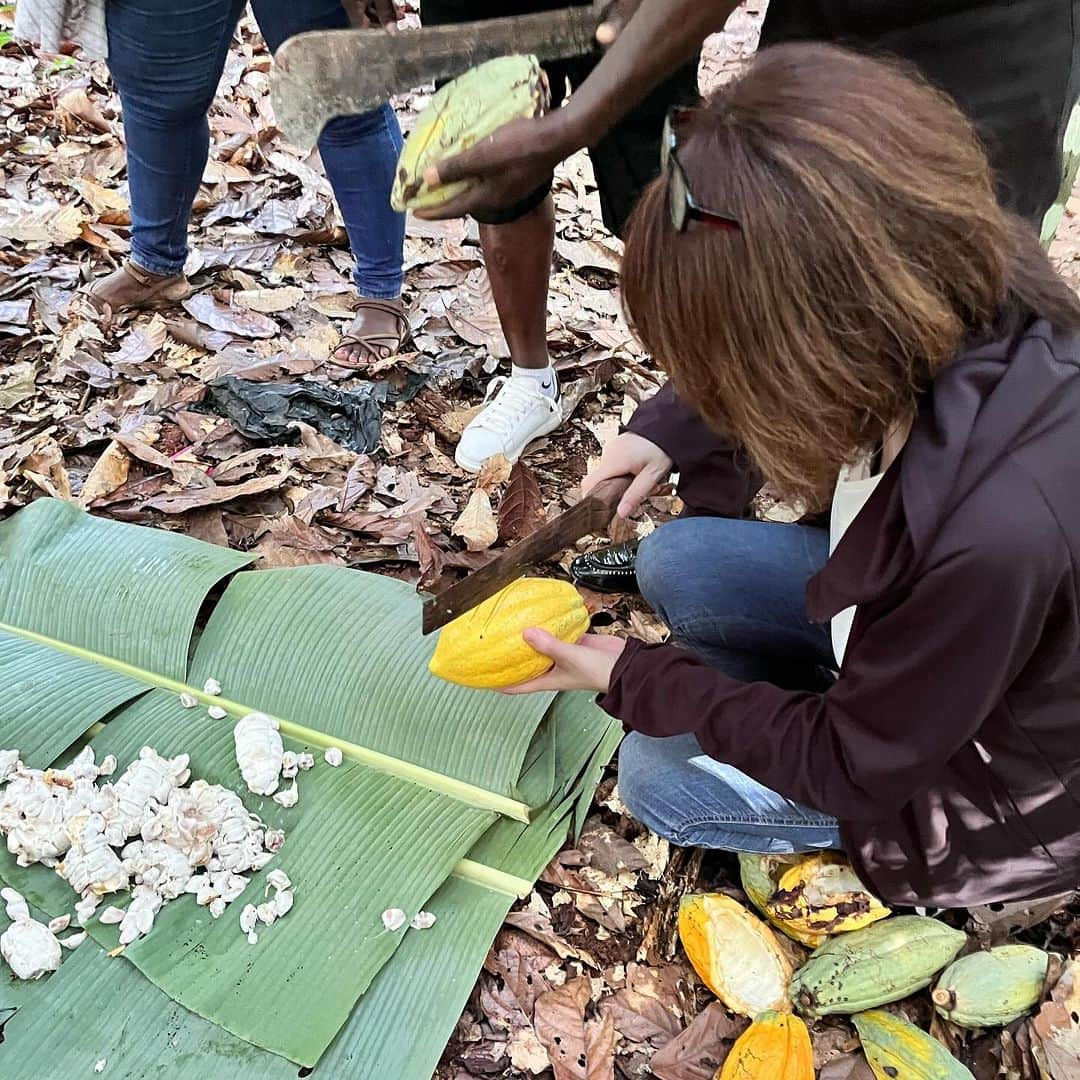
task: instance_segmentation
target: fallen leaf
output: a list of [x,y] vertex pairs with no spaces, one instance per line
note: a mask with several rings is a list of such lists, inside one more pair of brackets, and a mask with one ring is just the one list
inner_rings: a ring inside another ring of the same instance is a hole
[[289,471],[285,470],[277,474],[255,478],[239,484],[222,486],[213,486],[155,496],[145,501],[142,505],[144,509],[156,509],[168,514],[180,514],[194,509],[225,503],[241,497],[267,492],[281,487],[288,479]]
[[204,292],[191,297],[183,302],[184,309],[195,319],[213,329],[251,338],[267,338],[276,336],[279,332],[279,327],[273,320],[254,311],[250,311],[224,304],[217,300],[209,293]]
[[537,1037],[546,1049],[556,1080],[611,1080],[614,1076],[614,1055],[616,1036],[610,1014],[603,1014],[601,1018],[585,1022],[585,1010],[591,1000],[590,980],[580,977],[540,996],[536,1001],[533,1022]]
[[464,538],[468,551],[483,551],[492,545],[498,537],[498,529],[487,492],[480,487],[476,487],[461,514],[452,527],[452,535]]
[[571,958],[577,960],[598,971],[599,965],[594,957],[588,952],[570,943],[564,936],[557,933],[553,927],[549,916],[534,911],[513,911],[508,914],[505,920],[506,924],[521,930],[545,945],[563,959]]
[[0,411],[12,409],[17,405],[37,394],[36,378],[38,371],[38,365],[30,362],[21,362],[10,366],[7,372],[7,376],[0,385]]
[[713,1002],[695,1018],[691,1025],[673,1039],[654,1055],[650,1063],[653,1074],[660,1080],[711,1080],[723,1063],[732,1045],[749,1023],[745,1018],[731,1016],[719,1002]]
[[25,326],[29,324],[31,304],[31,300],[17,300],[0,302],[0,324],[5,324],[11,326]]
[[637,847],[620,837],[597,817],[587,820],[577,846],[578,850],[589,856],[589,864],[612,876],[616,875],[622,871],[635,871],[644,869],[648,864]]
[[[818,1080],[875,1080],[875,1075],[862,1053],[848,1053],[838,1057],[834,1058],[823,1067],[818,1075]],[[674,1078],[661,1078],[661,1080],[674,1080]]]
[[149,323],[134,326],[124,339],[119,350],[109,355],[108,359],[113,368],[122,370],[126,367],[133,367],[143,363],[153,357],[164,345],[167,338],[167,328],[165,322],[160,315],[155,314]]
[[279,288],[270,288],[240,291],[233,294],[232,300],[235,305],[241,308],[263,313],[276,313],[291,310],[304,301],[305,294],[302,288],[295,286],[287,286]]
[[266,533],[254,550],[260,557],[260,567],[290,567],[310,565],[328,565],[345,566],[345,561],[333,551],[341,541],[319,526],[306,524],[294,515],[272,519]]
[[686,987],[687,970],[681,965],[669,965],[664,969],[651,969],[632,963],[627,970],[627,980],[629,985],[601,1003],[601,1011],[610,1012],[615,1029],[623,1038],[636,1043],[648,1043],[657,1048],[664,1046],[682,1032],[682,1006],[679,998],[678,985],[681,980]]
[[96,500],[110,494],[127,481],[130,469],[131,459],[122,446],[114,440],[110,442],[106,449],[87,475],[78,499],[79,504],[85,508],[89,506]]
[[1030,1022],[1034,1054],[1053,1080],[1080,1080],[1080,1022],[1076,1019],[1080,1014],[1080,961],[1069,960],[1051,993],[1051,1000],[1043,1003],[1038,1013]]
[[57,98],[56,107],[59,113],[80,121],[102,133],[113,133],[113,126],[101,113],[82,88],[76,88],[63,93]]
[[419,516],[412,518],[413,524],[413,537],[419,563],[420,575],[417,585],[418,591],[434,592],[443,573],[444,560],[442,551],[434,544],[424,528],[423,519]]
[[1003,943],[1016,932],[1038,924],[1063,907],[1073,896],[1072,892],[1041,900],[980,905],[970,908],[969,912],[975,923],[975,934],[985,943],[993,946]]
[[478,486],[490,494],[498,487],[507,481],[513,468],[505,455],[499,453],[485,460],[482,465],[476,482]]
[[88,178],[81,178],[74,183],[74,187],[86,201],[95,215],[100,216],[107,213],[122,214],[129,211],[128,201],[120,192],[103,186]]
[[0,233],[6,240],[30,243],[64,245],[80,238],[87,218],[73,203],[60,206],[21,213],[7,214],[0,213]]
[[507,487],[499,506],[498,519],[499,540],[503,542],[519,541],[535,532],[545,521],[543,500],[540,488],[532,471],[519,460],[510,472]]
[[517,1028],[512,1034],[507,1047],[511,1065],[517,1070],[531,1073],[535,1075],[544,1072],[549,1066],[548,1054],[532,1027]]

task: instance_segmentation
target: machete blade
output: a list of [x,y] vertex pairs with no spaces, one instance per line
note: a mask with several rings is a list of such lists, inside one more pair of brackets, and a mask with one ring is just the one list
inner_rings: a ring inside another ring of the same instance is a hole
[[595,34],[598,21],[596,8],[585,6],[519,16],[389,33],[380,29],[349,29],[305,32],[287,40],[277,52],[270,84],[277,125],[293,145],[305,149],[315,144],[325,124],[334,118],[369,111],[385,103],[394,94],[438,80],[456,77],[485,60],[516,53],[535,54],[541,62],[587,54],[597,49]]

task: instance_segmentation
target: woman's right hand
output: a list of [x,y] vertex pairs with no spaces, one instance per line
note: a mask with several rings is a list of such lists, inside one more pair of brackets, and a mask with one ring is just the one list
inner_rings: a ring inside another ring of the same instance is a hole
[[658,445],[634,433],[626,432],[619,435],[607,445],[602,454],[599,464],[582,482],[582,496],[588,495],[600,481],[622,476],[633,476],[633,480],[619,504],[617,512],[620,517],[629,518],[638,510],[644,500],[668,479],[674,468],[674,462]]

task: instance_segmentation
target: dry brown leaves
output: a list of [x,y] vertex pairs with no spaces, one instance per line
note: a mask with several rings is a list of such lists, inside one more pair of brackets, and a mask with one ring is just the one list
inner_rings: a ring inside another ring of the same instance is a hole
[[[428,380],[414,399],[383,406],[380,446],[369,455],[353,453],[305,422],[291,427],[288,442],[257,446],[204,405],[208,383],[220,376],[357,389],[367,380],[331,360],[355,307],[350,257],[320,162],[274,135],[265,78],[270,56],[247,21],[228,56],[221,92],[210,113],[212,150],[196,202],[187,272],[196,289],[191,299],[154,314],[97,315],[76,299],[79,286],[116,266],[131,245],[119,103],[103,64],[42,57],[18,46],[0,47],[0,111],[5,137],[0,169],[0,517],[43,495],[73,500],[101,515],[173,529],[257,554],[259,566],[338,565],[371,568],[435,591],[481,565],[573,503],[588,463],[661,379],[636,346],[620,314],[617,281],[620,247],[600,225],[599,201],[584,154],[564,164],[554,189],[558,235],[548,314],[549,343],[563,387],[568,422],[514,465],[495,460],[475,479],[454,465],[454,447],[506,352],[473,223],[409,221],[405,255],[414,351],[375,366],[371,374],[399,390],[409,376]],[[439,1077],[610,1080],[709,1080],[743,1026],[699,987],[678,956],[671,915],[680,891],[696,887],[734,889],[734,870],[721,866],[699,881],[701,860],[676,857],[621,812],[608,782],[578,849],[562,853],[498,939]],[[1034,1056],[1055,1080],[1075,1080],[1079,1047],[1071,989],[1061,984],[1032,1026],[956,1047],[979,1067],[1026,1078]],[[702,63],[707,84],[754,48],[762,7],[747,6]],[[648,640],[660,640],[664,628],[633,600],[584,592],[597,624],[619,623]],[[833,1027],[814,1030],[823,1079],[866,1080],[865,1065]],[[1080,202],[1075,202],[1053,253],[1067,272],[1080,278]],[[648,503],[642,526],[647,529],[678,513],[679,502],[666,495]],[[1005,919],[987,918],[988,937],[1016,931]],[[403,125],[411,124],[414,94],[399,101]],[[1068,919],[1054,927],[1070,944],[1076,936]],[[0,31],[10,25],[10,8],[0,8]]]

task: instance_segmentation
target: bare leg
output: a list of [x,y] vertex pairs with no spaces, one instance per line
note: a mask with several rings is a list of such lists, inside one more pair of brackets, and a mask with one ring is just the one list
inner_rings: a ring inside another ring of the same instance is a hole
[[536,209],[514,222],[496,226],[481,225],[480,237],[495,304],[514,364],[522,368],[543,369],[550,363],[546,337],[547,301],[554,243],[554,212],[552,199],[549,195]]

